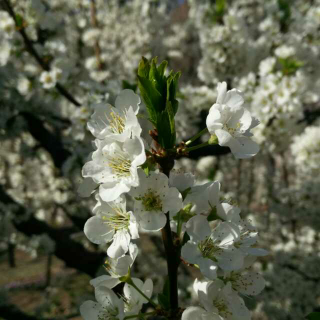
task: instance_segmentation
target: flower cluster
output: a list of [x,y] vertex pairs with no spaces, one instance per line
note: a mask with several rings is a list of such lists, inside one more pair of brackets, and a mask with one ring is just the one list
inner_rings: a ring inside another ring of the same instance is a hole
[[[172,227],[175,232],[166,236],[175,237],[176,246],[180,248],[182,261],[199,269],[206,280],[200,282],[196,279],[195,290],[204,309],[197,307],[187,308],[182,315],[182,319],[201,319],[206,316],[221,317],[218,319],[252,319],[240,295],[258,295],[264,287],[264,279],[250,268],[257,257],[266,255],[266,251],[256,247],[258,234],[252,225],[240,218],[240,209],[232,205],[220,197],[220,181],[197,184],[195,176],[190,173],[169,172],[163,169],[164,161],[169,161],[159,141],[151,131],[154,142],[148,143],[137,117],[141,104],[140,97],[131,90],[127,89],[121,92],[116,99],[114,108],[111,104],[97,103],[94,107],[94,112],[88,122],[88,128],[95,138],[94,145],[97,149],[91,154],[91,159],[84,165],[82,173],[85,179],[79,190],[80,194],[87,196],[95,192],[96,205],[93,209],[93,216],[85,223],[84,232],[90,241],[96,244],[110,244],[107,250],[106,270],[110,274],[101,276],[91,281],[95,289],[96,302],[88,301],[81,306],[81,314],[87,320],[112,317],[121,320],[128,316],[139,313],[143,303],[151,302],[152,288],[151,279],[145,282],[131,277],[130,269],[138,253],[138,247],[132,242],[139,237],[139,231],[157,231]],[[208,142],[229,147],[236,158],[246,158],[254,156],[260,148],[251,139],[250,129],[259,123],[243,106],[244,100],[241,92],[235,89],[228,91],[226,82],[218,84],[218,96],[207,117],[207,127],[202,133],[208,132],[212,135]],[[121,282],[126,282],[123,299],[118,297],[110,290]],[[174,147],[172,151],[186,153],[199,146],[187,148],[193,139],[181,146]],[[131,199],[132,207],[130,211],[127,207],[127,198]]]

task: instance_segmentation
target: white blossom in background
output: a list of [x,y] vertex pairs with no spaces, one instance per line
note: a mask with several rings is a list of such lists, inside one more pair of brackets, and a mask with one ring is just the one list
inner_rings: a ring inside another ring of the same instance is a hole
[[126,253],[127,253],[131,239],[136,239],[139,237],[138,230],[138,225],[136,219],[131,211],[127,212],[125,196],[122,195],[114,201],[108,202],[104,202],[98,194],[96,194],[97,203],[93,210],[94,216],[88,219],[84,227],[84,232],[90,241],[96,244],[100,244],[112,242],[107,251],[107,254],[112,258],[118,258]]
[[20,78],[18,81],[17,88],[20,94],[22,95],[26,95],[30,93],[32,88],[32,85],[29,79],[25,78]]
[[294,47],[292,47],[285,45],[279,46],[281,47],[276,48],[275,53],[276,56],[283,59],[286,59],[295,55],[296,52],[295,51]]
[[45,89],[50,89],[54,87],[57,83],[62,75],[62,70],[57,68],[53,68],[52,70],[48,71],[43,71],[41,74],[39,79]]
[[218,95],[216,103],[210,108],[206,121],[208,130],[211,135],[215,135],[217,137],[219,145],[224,146],[228,146],[235,157],[239,159],[248,158],[257,154],[259,150],[259,145],[250,139],[253,134],[249,131],[258,125],[259,121],[251,116],[250,112],[242,106],[244,102],[241,92],[235,89],[227,91],[227,86],[226,82],[218,83]]
[[16,26],[14,21],[9,14],[5,11],[0,11],[0,23],[1,37],[2,35],[6,38],[12,38],[13,35],[16,29]]
[[161,229],[165,226],[167,220],[165,213],[169,212],[170,217],[173,217],[182,207],[182,197],[178,190],[173,187],[169,187],[169,179],[165,174],[161,173],[151,172],[148,177],[141,168],[138,172],[139,178],[139,186],[132,188],[129,194],[134,198],[134,212],[138,219],[140,226],[146,230],[153,231],[157,231]]
[[291,146],[291,151],[293,158],[294,163],[301,176],[309,177],[315,178],[319,173],[320,149],[320,126],[311,126],[306,128],[302,134],[295,137]]

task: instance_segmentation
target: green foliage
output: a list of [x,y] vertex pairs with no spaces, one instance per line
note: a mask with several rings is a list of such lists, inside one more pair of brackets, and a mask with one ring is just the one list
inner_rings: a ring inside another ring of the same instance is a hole
[[286,32],[288,29],[290,21],[291,15],[290,0],[278,0],[278,7],[281,14],[280,17],[281,32]]
[[227,5],[226,0],[212,0],[212,6],[211,10],[207,13],[209,19],[215,23],[223,23],[223,17],[226,10]]
[[125,80],[123,80],[122,83],[122,88],[125,89],[130,89],[134,91],[135,93],[137,89],[137,85],[136,83],[132,84]]
[[168,149],[174,147],[176,140],[176,134],[174,117],[178,109],[178,102],[176,99],[176,94],[178,85],[178,81],[180,77],[180,72],[174,73],[172,70],[167,77],[165,73],[167,66],[167,61],[163,61],[160,65],[157,66],[157,58],[154,58],[150,61],[143,57],[139,63],[138,74],[138,84],[141,95],[146,105],[150,120],[158,131],[159,143],[163,148]]
[[282,67],[282,70],[283,74],[287,75],[294,74],[299,68],[303,66],[303,62],[300,61],[293,58],[289,58],[285,59],[279,58],[278,60]]
[[16,14],[15,18],[16,24],[16,25],[18,28],[22,28],[24,24],[24,22],[23,18],[20,14]]
[[311,320],[320,320],[320,312],[313,312],[307,316],[306,319]]

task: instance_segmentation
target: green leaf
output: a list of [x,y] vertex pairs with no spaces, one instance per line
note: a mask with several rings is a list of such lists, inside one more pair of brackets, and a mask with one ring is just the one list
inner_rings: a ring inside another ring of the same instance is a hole
[[291,57],[284,59],[283,58],[279,58],[278,60],[282,67],[282,72],[287,75],[294,74],[298,69],[304,65],[304,63],[303,62]]
[[164,61],[162,61],[160,65],[158,67],[158,71],[162,78],[163,76],[164,78],[165,70],[167,69],[168,63],[165,59]]
[[22,28],[23,26],[24,21],[22,16],[20,14],[16,14],[15,19],[16,17],[15,21],[16,19],[16,24],[18,28]]
[[280,13],[280,20],[281,30],[282,32],[286,32],[288,30],[290,22],[291,15],[290,0],[278,0],[278,6]]
[[144,57],[143,56],[139,63],[138,70],[138,76],[148,78],[150,69],[150,65],[148,60]]
[[161,107],[162,98],[160,94],[152,84],[150,80],[149,79],[138,76],[138,83],[141,95],[146,105],[149,115],[151,122],[156,123],[157,121],[157,115],[160,111]]
[[137,84],[132,84],[125,80],[123,80],[122,83],[122,88],[125,89],[130,89],[134,91],[135,93],[137,89]]
[[313,312],[307,316],[306,319],[311,320],[320,320],[320,312]]
[[157,123],[156,125],[158,132],[158,141],[161,146],[165,149],[169,149],[173,147],[171,135],[171,128],[170,123],[169,116],[166,110],[164,111],[158,115]]
[[167,101],[167,105],[165,110],[162,112],[158,118],[157,125],[159,140],[160,144],[163,148],[168,149],[172,148],[175,144],[176,138],[175,123],[173,109],[170,101]]
[[141,95],[146,105],[149,114],[149,118],[158,131],[158,141],[162,148],[167,149],[174,147],[176,140],[175,122],[174,117],[178,109],[178,100],[176,100],[176,95],[179,79],[181,74],[180,72],[174,73],[172,70],[167,77],[165,74],[168,63],[164,61],[157,67],[157,58],[153,58],[150,62],[146,58],[142,58],[139,64],[138,73],[138,84]]

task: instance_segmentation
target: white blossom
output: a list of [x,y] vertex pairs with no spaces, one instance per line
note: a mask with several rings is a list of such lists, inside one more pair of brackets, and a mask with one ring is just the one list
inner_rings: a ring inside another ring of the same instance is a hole
[[140,226],[146,230],[151,231],[157,231],[161,229],[165,226],[167,219],[165,214],[169,212],[171,218],[182,208],[182,197],[178,190],[173,187],[169,187],[169,179],[165,174],[161,173],[151,172],[148,177],[141,168],[138,172],[140,185],[132,188],[129,194],[134,198],[134,212],[138,219]]
[[189,220],[186,225],[186,230],[191,239],[182,248],[181,254],[184,260],[192,264],[198,265],[203,275],[210,279],[215,279],[217,275],[217,271],[218,267],[224,270],[230,271],[235,270],[239,270],[243,265],[244,254],[234,246],[235,240],[239,237],[240,231],[238,227],[235,224],[227,222],[220,222],[217,227],[211,229],[206,217],[200,215],[196,215]]
[[106,319],[119,320],[123,320],[125,316],[124,309],[124,301],[120,298],[109,288],[105,286],[101,285],[95,288],[95,297],[98,302],[89,301],[85,301],[80,307],[80,312],[82,317],[86,320],[97,320]]
[[128,139],[123,142],[108,140],[110,139],[99,140],[95,140],[95,142],[97,149],[92,155],[92,160],[86,163],[83,168],[82,172],[83,178],[91,177],[95,183],[100,184],[99,193],[103,201],[112,201],[118,198],[122,194],[129,191],[133,186],[135,187],[139,185],[139,179],[137,171],[139,166],[145,162],[146,158],[143,141],[138,137],[133,137],[132,139]]
[[126,210],[126,198],[122,195],[114,201],[108,202],[103,201],[100,196],[96,194],[97,203],[93,210],[94,216],[88,219],[84,227],[84,232],[90,241],[97,244],[112,242],[107,251],[108,255],[112,258],[118,258],[127,252],[129,248],[130,240],[135,239],[139,237],[138,230],[138,226],[135,218],[132,212]]
[[216,102],[210,109],[206,122],[210,134],[216,136],[220,146],[228,146],[235,157],[240,159],[252,157],[258,153],[259,147],[255,142],[250,139],[251,135],[250,130],[258,125],[260,123],[254,118],[253,118],[248,110],[242,107],[244,100],[240,91],[233,89],[227,92],[227,86],[226,82],[218,83],[218,97]]
[[100,103],[93,106],[95,111],[88,122],[88,128],[95,137],[99,139],[111,139],[123,142],[127,139],[135,136],[139,137],[142,130],[140,125],[136,116],[139,110],[140,98],[132,90],[126,89],[120,93],[115,102],[115,108],[108,104]]
[[53,68],[52,70],[48,71],[43,71],[40,76],[40,79],[39,79],[45,89],[49,89],[53,88],[61,77],[62,75],[62,70],[57,68]]
[[232,288],[230,282],[226,284],[219,279],[207,282],[200,282],[196,280],[194,284],[194,288],[199,298],[199,300],[203,308],[197,307],[190,307],[185,310],[182,316],[182,320],[204,320],[209,319],[216,320],[220,320],[224,319],[229,320],[250,320],[251,316],[243,301]]

